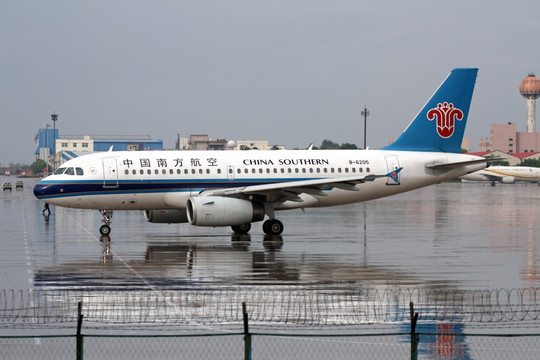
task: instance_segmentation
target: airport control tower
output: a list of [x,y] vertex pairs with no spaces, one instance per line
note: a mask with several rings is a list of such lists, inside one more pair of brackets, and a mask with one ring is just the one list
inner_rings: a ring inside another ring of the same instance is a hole
[[527,132],[532,133],[536,132],[535,125],[535,102],[538,97],[540,97],[540,80],[532,72],[528,76],[521,81],[519,88],[521,95],[527,99]]

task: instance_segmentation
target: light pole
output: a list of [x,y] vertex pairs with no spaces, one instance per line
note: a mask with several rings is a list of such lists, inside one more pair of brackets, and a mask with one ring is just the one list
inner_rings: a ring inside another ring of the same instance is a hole
[[45,130],[45,147],[46,151],[45,152],[46,154],[45,159],[47,166],[47,170],[49,170],[50,154],[50,150],[48,140],[48,130],[50,126],[50,124],[46,123],[44,124]]
[[52,170],[54,173],[55,169],[56,145],[56,131],[55,124],[58,119],[58,116],[54,111],[52,115],[51,113],[51,118],[53,122],[53,161]]
[[361,112],[361,114],[364,118],[364,151],[366,148],[366,143],[367,125],[367,117],[368,117],[370,113],[366,106],[364,106],[364,108]]

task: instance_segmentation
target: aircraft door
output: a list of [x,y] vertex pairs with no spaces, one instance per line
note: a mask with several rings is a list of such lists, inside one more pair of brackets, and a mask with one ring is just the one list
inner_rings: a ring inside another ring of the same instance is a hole
[[102,158],[103,168],[103,181],[104,179],[103,186],[105,188],[114,188],[118,187],[118,173],[117,162],[116,158]]
[[[387,169],[388,173],[390,173],[400,168],[399,161],[397,156],[386,156]],[[395,178],[393,178],[387,177],[387,181],[386,184],[389,185],[399,185],[400,183],[399,178],[399,174],[397,174]]]

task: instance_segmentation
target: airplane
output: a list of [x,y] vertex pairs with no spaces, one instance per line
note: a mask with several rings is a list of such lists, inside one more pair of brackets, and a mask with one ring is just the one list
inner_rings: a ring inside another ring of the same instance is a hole
[[197,226],[230,226],[235,233],[248,233],[252,223],[263,221],[262,230],[268,235],[280,235],[284,229],[283,223],[275,216],[276,211],[341,205],[360,202],[398,194],[456,178],[486,168],[489,160],[481,157],[459,153],[477,75],[478,68],[456,68],[450,73],[400,136],[392,144],[377,150],[282,150],[202,151],[182,150],[146,151],[111,151],[86,155],[67,161],[51,175],[41,180],[34,188],[34,195],[43,202],[61,207],[99,210],[104,218],[99,233],[109,235],[112,210],[142,210],[147,221],[154,223],[187,223]]
[[490,167],[468,174],[461,176],[460,179],[470,181],[491,181],[491,185],[494,186],[497,181],[504,184],[512,184],[518,181],[536,182],[540,182],[540,168],[520,166],[490,166]]

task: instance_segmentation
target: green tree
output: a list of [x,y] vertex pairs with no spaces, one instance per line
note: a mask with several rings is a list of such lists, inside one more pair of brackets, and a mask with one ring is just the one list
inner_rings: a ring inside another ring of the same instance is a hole
[[37,159],[30,167],[35,175],[43,173],[43,171],[47,166],[46,162],[40,159]]
[[358,149],[357,145],[349,143],[344,143],[340,145],[340,149]]
[[521,166],[536,167],[540,167],[540,160],[538,159],[525,159],[518,165]]
[[327,139],[324,139],[322,143],[320,149],[324,150],[329,149],[339,149],[339,144],[333,142]]

